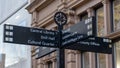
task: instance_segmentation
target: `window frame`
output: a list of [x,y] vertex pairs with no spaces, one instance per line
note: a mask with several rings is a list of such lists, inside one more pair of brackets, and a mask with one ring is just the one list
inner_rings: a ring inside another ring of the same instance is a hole
[[[94,7],[94,9],[95,21],[96,21],[95,26],[96,24],[96,36],[98,36],[98,29],[97,16],[97,10],[103,7],[103,14],[104,12],[104,5],[101,3],[100,3],[98,4]],[[101,53],[95,53],[95,68],[100,68],[100,67],[99,54]],[[105,22],[104,21],[104,23],[105,23]]]

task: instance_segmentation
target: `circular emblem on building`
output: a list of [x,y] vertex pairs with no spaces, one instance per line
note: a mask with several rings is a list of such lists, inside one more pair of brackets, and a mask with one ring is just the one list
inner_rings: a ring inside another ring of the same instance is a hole
[[60,26],[63,25],[65,25],[67,22],[67,17],[65,13],[61,12],[57,12],[56,14],[55,12],[54,19],[55,23]]

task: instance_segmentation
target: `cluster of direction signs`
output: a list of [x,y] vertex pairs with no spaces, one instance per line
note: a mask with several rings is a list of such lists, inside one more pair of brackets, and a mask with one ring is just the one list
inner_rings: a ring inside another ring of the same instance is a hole
[[[62,31],[61,39],[62,43],[61,41],[61,46],[58,45],[59,41],[58,37],[59,31],[55,31],[51,30],[42,29],[27,27],[18,26],[5,24],[4,27],[4,42],[9,43],[23,44],[36,46],[47,47],[58,48],[62,48],[76,50],[80,50],[92,52],[104,53],[111,54],[112,52],[112,48],[110,44],[113,42],[108,38],[101,37],[97,37],[96,35],[95,18],[93,17],[89,17],[88,19],[81,21],[74,25],[66,29],[60,31]],[[61,27],[67,23],[67,16],[62,12],[57,12],[54,17],[54,19],[58,26]]]

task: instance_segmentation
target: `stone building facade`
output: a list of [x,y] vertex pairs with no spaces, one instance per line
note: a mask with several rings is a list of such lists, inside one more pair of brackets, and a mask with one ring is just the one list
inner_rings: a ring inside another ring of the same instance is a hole
[[[120,50],[120,44],[119,40],[120,34],[120,21],[119,23],[120,17],[120,1],[118,0],[31,0],[31,4],[26,8],[32,16],[32,24],[31,22],[32,27],[43,28],[50,30],[56,30],[57,28],[57,26],[54,21],[54,15],[57,11],[61,11],[65,13],[66,13],[67,17],[68,17],[68,21],[64,28],[65,29],[87,18],[88,17],[95,16],[96,20],[97,32],[97,36],[104,37],[108,37],[112,39],[114,43],[112,44],[113,46],[113,53],[111,54],[106,54],[90,52],[86,52],[78,50],[70,50],[66,49],[65,52],[65,67],[68,68],[120,68]],[[53,52],[48,55],[45,56],[38,59],[36,59],[36,55],[37,49],[40,47],[32,47],[32,68],[57,68],[56,59],[56,52]],[[47,47],[41,47],[44,49]],[[50,49],[52,49],[51,47]]]

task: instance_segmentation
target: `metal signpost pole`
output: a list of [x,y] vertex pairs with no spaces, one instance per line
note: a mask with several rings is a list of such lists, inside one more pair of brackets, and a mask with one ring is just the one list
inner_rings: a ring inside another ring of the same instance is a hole
[[59,48],[57,50],[57,65],[58,63],[57,68],[65,68],[65,57],[64,59],[65,55],[64,52],[64,48],[62,48],[62,34],[63,24],[64,26],[67,22],[67,16],[62,12],[57,12],[54,17],[55,22],[58,26],[58,32],[59,30],[58,35],[59,38],[58,39],[58,44]]
[[[64,59],[65,55],[64,52],[64,48],[58,48],[57,51],[57,55],[58,67],[56,68],[65,68],[65,57]],[[59,35],[59,46],[62,46],[62,28],[63,30],[62,26],[60,26],[58,27]]]

